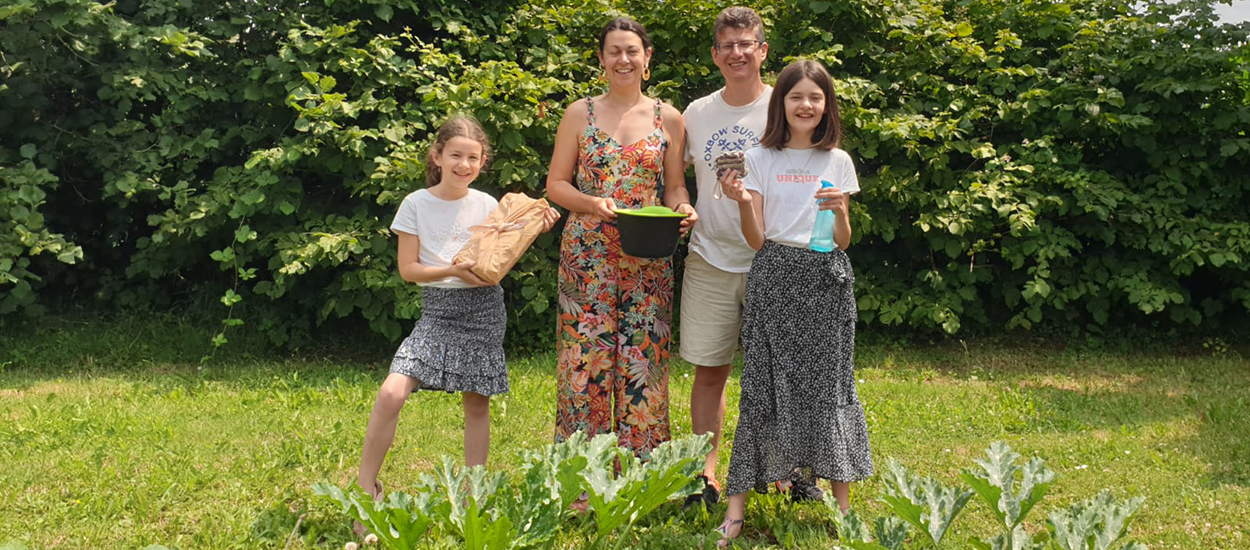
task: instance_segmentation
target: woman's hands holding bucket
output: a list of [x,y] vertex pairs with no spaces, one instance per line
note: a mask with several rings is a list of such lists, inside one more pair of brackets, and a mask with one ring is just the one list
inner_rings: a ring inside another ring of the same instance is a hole
[[615,220],[617,216],[614,210],[618,207],[612,198],[604,197],[598,197],[593,199],[593,209],[588,213],[604,222],[611,222]]

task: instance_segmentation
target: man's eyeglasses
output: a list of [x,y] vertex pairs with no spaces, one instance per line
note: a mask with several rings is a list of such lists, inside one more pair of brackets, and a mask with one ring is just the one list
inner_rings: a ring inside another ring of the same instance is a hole
[[744,40],[733,42],[723,42],[714,44],[714,49],[719,53],[730,53],[736,48],[744,54],[751,54],[762,42],[758,40]]

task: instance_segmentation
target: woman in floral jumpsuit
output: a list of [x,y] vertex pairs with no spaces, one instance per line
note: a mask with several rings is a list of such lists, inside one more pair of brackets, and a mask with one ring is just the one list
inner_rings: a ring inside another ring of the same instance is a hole
[[[562,238],[559,271],[559,300],[556,440],[561,440],[582,429],[590,436],[615,430],[620,444],[646,459],[653,448],[670,438],[668,403],[668,364],[672,317],[673,277],[671,258],[645,259],[622,254],[613,210],[663,204],[690,215],[682,224],[685,231],[697,219],[685,188],[680,145],[685,139],[681,116],[672,106],[643,95],[641,85],[648,73],[652,47],[644,29],[630,18],[618,18],[609,23],[600,35],[599,56],[609,88],[606,94],[576,101],[567,108],[558,131],[547,186],[549,198],[571,211]],[[662,202],[658,191],[666,179],[674,184],[664,186]]]

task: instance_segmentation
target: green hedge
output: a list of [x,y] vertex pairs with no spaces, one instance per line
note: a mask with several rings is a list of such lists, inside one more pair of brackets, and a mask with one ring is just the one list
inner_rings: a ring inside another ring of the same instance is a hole
[[[541,195],[556,125],[567,101],[598,91],[595,34],[612,13],[629,13],[645,23],[657,45],[650,91],[680,107],[721,85],[709,54],[711,24],[722,3],[583,0],[458,2],[452,1],[191,2],[184,0],[13,0],[0,7],[0,234],[0,314],[19,317],[71,302],[95,308],[172,307],[209,293],[231,307],[226,324],[248,323],[281,344],[298,342],[330,318],[362,319],[376,332],[397,339],[420,310],[418,289],[399,280],[387,225],[402,196],[420,186],[428,135],[450,110],[472,112],[491,131],[499,157],[482,187]],[[751,2],[769,24],[769,75],[800,54],[824,61],[837,77],[850,150],[865,189],[853,208],[860,315],[868,326],[951,333],[1042,325],[1080,332],[1123,326],[1210,331],[1244,319],[1250,307],[1250,148],[1249,26],[1216,25],[1209,2],[1137,3],[1121,0],[1056,2],[862,0],[858,2]],[[558,239],[543,235],[507,279],[511,343],[546,347],[551,341]]]

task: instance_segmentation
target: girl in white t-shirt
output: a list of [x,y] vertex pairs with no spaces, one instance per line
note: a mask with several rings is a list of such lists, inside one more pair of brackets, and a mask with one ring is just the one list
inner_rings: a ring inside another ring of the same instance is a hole
[[[724,544],[741,533],[748,490],[789,479],[796,469],[831,482],[833,493],[843,511],[849,507],[849,483],[867,478],[873,471],[863,407],[857,396],[853,371],[853,354],[856,314],[852,285],[855,277],[844,249],[850,245],[849,196],[860,189],[850,155],[838,148],[841,136],[839,111],[831,78],[822,64],[801,59],[781,71],[769,103],[767,124],[760,146],[746,153],[746,177],[729,170],[720,180],[725,195],[738,203],[743,236],[757,252],[748,275],[742,333],[744,356],[739,417],[727,480],[728,510],[721,530]],[[829,253],[808,249],[818,210],[833,210],[835,217],[833,238],[837,246]],[[834,184],[822,190],[821,180]]]
[[[381,498],[382,487],[376,478],[396,433],[399,414],[409,395],[419,388],[462,393],[465,421],[464,448],[466,467],[486,463],[490,436],[489,396],[509,391],[503,346],[506,319],[502,289],[477,277],[471,270],[475,262],[452,263],[454,257],[470,238],[470,228],[483,222],[498,204],[494,197],[469,187],[489,163],[492,149],[481,126],[473,117],[458,115],[449,119],[438,131],[427,160],[427,188],[409,194],[402,203],[390,228],[398,237],[398,267],[402,279],[422,286],[422,316],[395,354],[390,371],[380,390],[368,422],[357,482],[372,498]],[[559,217],[554,209],[546,211],[543,230],[549,230]],[[358,522],[356,531],[364,530]]]

